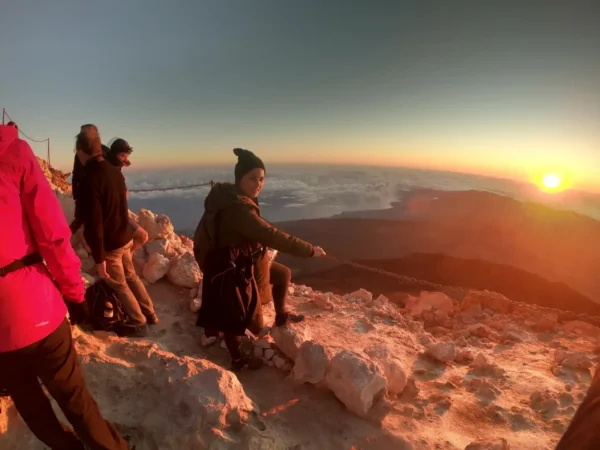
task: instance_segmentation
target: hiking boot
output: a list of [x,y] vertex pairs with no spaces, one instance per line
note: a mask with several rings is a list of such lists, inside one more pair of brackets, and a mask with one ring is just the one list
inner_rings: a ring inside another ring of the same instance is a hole
[[301,322],[305,320],[305,317],[306,316],[287,312],[282,314],[277,314],[275,320],[275,326],[280,327],[285,325],[289,322],[293,323],[297,323]]
[[146,316],[148,326],[149,325],[155,325],[159,323],[159,320],[157,315],[155,314],[150,315]]
[[147,337],[149,333],[148,324],[138,325],[132,325],[126,324],[121,327],[120,332],[120,336],[133,338],[140,337]]
[[236,372],[240,371],[246,367],[251,370],[257,370],[263,366],[263,360],[260,358],[252,356],[245,356],[237,360],[233,360],[232,363],[231,371]]

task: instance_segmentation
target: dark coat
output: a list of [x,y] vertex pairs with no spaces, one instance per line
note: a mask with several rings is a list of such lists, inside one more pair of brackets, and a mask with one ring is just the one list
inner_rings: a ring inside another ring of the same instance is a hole
[[[260,217],[260,210],[257,202],[241,193],[232,183],[217,183],[210,192],[205,201],[205,210],[194,236],[194,255],[201,269],[205,270],[206,257],[217,234],[216,226],[218,213],[219,233],[219,241],[216,245],[220,248],[245,247],[256,250],[263,246],[298,257],[310,257],[313,253],[312,245],[298,238],[292,236],[278,229]],[[264,251],[257,251],[254,261],[254,272],[260,299],[255,315],[262,315],[260,304],[271,301],[272,295],[270,283],[268,254]]]

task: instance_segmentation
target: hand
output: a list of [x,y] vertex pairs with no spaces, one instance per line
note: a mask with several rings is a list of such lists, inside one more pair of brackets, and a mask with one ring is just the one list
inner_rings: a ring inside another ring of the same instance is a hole
[[314,248],[313,246],[313,254],[312,256],[316,258],[320,258],[326,256],[326,252],[320,247],[319,246],[315,246]]
[[65,301],[69,313],[69,317],[71,325],[75,325],[85,323],[89,321],[90,317],[90,313],[89,306],[85,300],[80,303],[75,303],[67,300]]
[[106,271],[106,262],[103,262],[99,264],[96,264],[96,269],[98,276],[102,279],[109,279],[110,277]]
[[134,236],[133,236],[135,243],[139,246],[143,245],[144,244],[148,241],[148,234],[145,229],[144,229],[140,226],[138,226],[134,232]]

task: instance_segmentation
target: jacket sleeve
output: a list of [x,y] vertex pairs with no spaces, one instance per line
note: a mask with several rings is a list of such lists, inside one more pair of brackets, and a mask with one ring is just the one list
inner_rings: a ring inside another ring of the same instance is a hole
[[86,242],[90,248],[92,256],[96,264],[100,264],[105,261],[104,226],[102,207],[102,195],[99,182],[93,174],[87,173],[85,182],[81,183],[80,187],[81,191],[80,208],[80,217],[83,223],[84,229],[84,237]]
[[79,187],[81,179],[81,175],[83,167],[77,155],[75,155],[73,168],[72,173],[72,195],[74,200],[77,201],[80,195],[80,189]]
[[76,303],[84,302],[84,286],[80,272],[80,262],[70,243],[71,234],[59,202],[44,174],[29,145],[22,141],[20,151],[25,170],[21,186],[21,202],[29,224],[40,255],[45,260],[48,270],[56,282],[61,293],[66,300]]
[[311,244],[305,241],[281,231],[259,216],[253,208],[249,207],[244,207],[240,213],[239,220],[234,220],[234,226],[237,232],[248,238],[256,241],[264,245],[279,251],[285,253],[298,257],[311,257],[313,253],[313,248]]

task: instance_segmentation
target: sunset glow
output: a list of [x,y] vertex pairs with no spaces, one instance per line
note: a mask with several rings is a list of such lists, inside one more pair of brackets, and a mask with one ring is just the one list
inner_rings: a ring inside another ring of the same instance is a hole
[[541,186],[543,190],[550,192],[556,191],[564,189],[564,184],[563,180],[561,176],[555,173],[548,173],[543,176],[541,182]]

